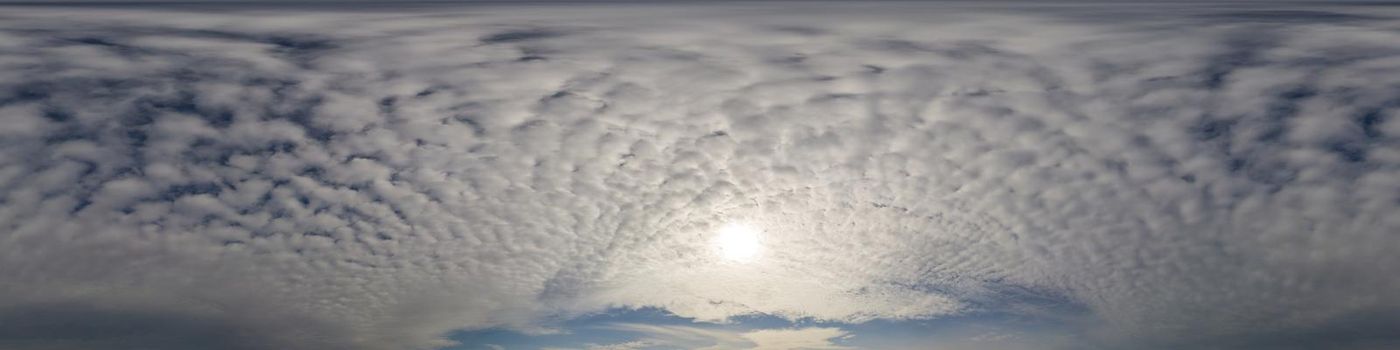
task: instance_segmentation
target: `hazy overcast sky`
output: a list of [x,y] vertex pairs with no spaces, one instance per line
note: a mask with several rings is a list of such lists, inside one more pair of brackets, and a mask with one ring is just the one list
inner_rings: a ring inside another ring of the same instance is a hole
[[1400,343],[1400,153],[1400,7],[1376,6],[1169,4],[908,2],[814,3],[769,2],[713,4],[561,4],[164,7],[158,6],[0,6],[0,349],[952,349],[1395,349]]

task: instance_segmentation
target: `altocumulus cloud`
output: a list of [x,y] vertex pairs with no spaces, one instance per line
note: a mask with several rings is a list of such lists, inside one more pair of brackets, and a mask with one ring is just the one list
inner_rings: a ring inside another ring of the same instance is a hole
[[[1400,35],[1392,8],[1272,9],[1151,5],[1024,7],[894,4],[862,8],[822,5],[615,5],[313,10],[271,7],[233,11],[9,7],[0,16],[0,325],[0,346],[9,349],[424,349],[448,346],[447,331],[496,327],[550,333],[553,321],[613,308],[655,307],[706,323],[752,314],[835,323],[927,319],[985,311],[1063,318],[1077,329],[1074,348],[1377,348],[1397,344],[1400,309],[1400,237]],[[743,222],[763,230],[764,256],[744,265],[722,261],[710,248],[709,233],[730,222]],[[836,348],[837,327],[722,335],[747,346]],[[1029,300],[1055,300],[1081,312],[1068,316]],[[689,331],[675,326],[615,325],[656,333]]]

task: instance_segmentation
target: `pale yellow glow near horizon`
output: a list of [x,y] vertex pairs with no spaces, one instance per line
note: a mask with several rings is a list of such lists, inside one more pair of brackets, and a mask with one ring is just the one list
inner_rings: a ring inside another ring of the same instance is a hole
[[749,225],[740,223],[728,223],[718,230],[714,239],[714,243],[720,256],[728,261],[739,262],[749,262],[758,256],[762,249],[759,230]]

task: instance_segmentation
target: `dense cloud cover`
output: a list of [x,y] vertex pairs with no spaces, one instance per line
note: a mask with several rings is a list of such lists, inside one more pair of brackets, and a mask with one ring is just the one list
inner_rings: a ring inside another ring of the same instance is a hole
[[[1400,149],[1400,24],[1385,7],[1295,8],[1127,6],[974,7],[964,4],[644,6],[632,4],[328,9],[242,8],[237,11],[10,7],[0,13],[0,277],[0,347],[8,349],[425,349],[449,345],[447,331],[498,327],[553,333],[557,321],[614,308],[656,307],[706,323],[753,313],[834,323],[927,319],[992,311],[1073,324],[1065,348],[1382,348],[1400,341]],[[761,228],[764,251],[751,263],[726,262],[711,247],[712,231],[734,221]],[[825,332],[822,339],[845,334],[833,327],[759,333]]]

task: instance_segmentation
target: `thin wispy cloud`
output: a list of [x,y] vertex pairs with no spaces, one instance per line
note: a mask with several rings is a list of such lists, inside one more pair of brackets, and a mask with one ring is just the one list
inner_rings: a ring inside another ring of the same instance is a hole
[[599,327],[637,334],[639,340],[629,341],[620,343],[590,346],[586,349],[633,349],[666,348],[705,349],[711,350],[728,349],[744,349],[767,350],[790,349],[836,350],[852,348],[833,343],[834,340],[849,337],[849,333],[838,328],[821,327],[765,329],[742,331],[703,328],[695,326],[675,325],[656,325],[620,323]]

